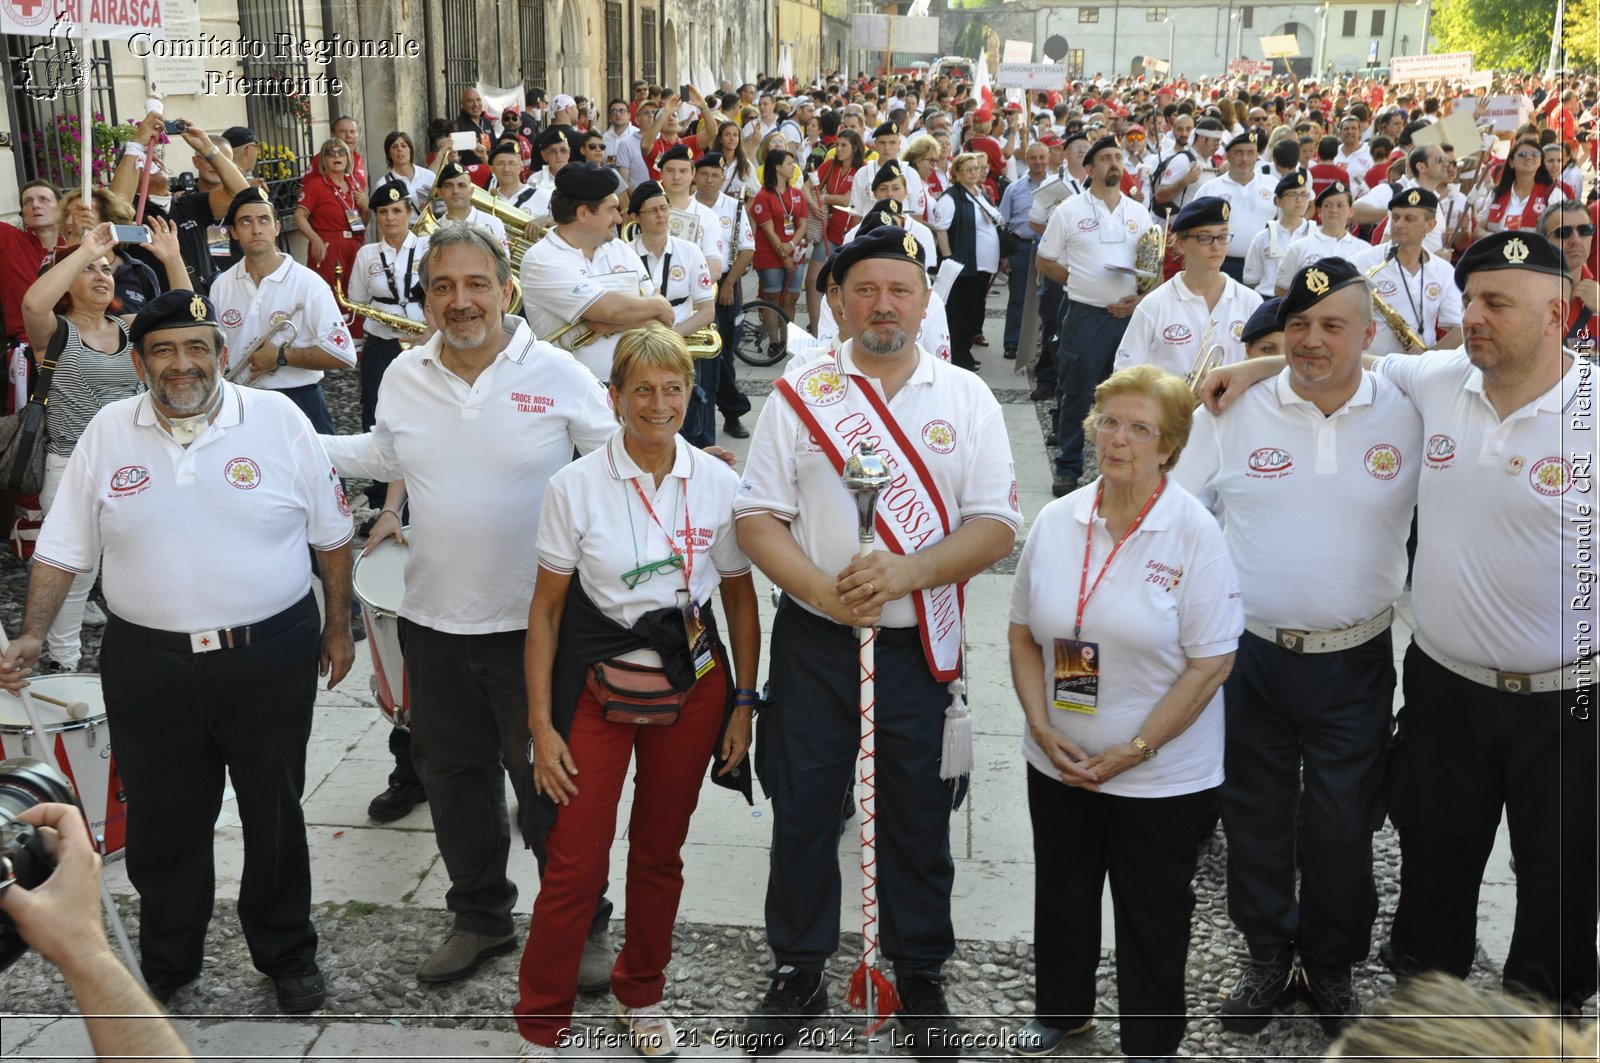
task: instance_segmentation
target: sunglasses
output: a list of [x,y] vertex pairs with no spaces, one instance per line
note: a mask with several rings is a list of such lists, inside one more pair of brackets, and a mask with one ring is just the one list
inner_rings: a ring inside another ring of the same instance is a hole
[[1539,152],[1519,152],[1514,155],[1514,159],[1519,161],[1530,160],[1542,160],[1543,154]]
[[1576,234],[1585,237],[1593,237],[1596,228],[1591,224],[1580,224],[1575,226],[1565,225],[1557,227],[1551,231],[1551,236],[1558,240],[1564,240]]

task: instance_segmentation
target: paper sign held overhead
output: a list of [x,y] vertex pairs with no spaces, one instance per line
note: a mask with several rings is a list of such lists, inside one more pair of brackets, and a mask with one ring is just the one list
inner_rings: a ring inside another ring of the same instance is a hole
[[1250,77],[1259,76],[1270,76],[1273,70],[1273,63],[1269,60],[1235,59],[1230,61],[1227,68],[1229,75]]
[[890,49],[896,53],[938,55],[942,53],[939,44],[939,18],[877,15],[854,15],[852,19],[852,47],[879,51]]
[[1002,63],[998,66],[994,81],[997,86],[1041,90],[1061,89],[1066,78],[1066,68],[1058,64],[1046,63]]
[[1473,72],[1474,53],[1470,52],[1449,53],[1413,56],[1395,56],[1390,59],[1391,79],[1396,82],[1465,77]]
[[1030,63],[1033,58],[1033,45],[1031,41],[1006,40],[1003,45],[1001,63]]
[[1475,117],[1478,124],[1491,124],[1494,132],[1514,132],[1517,128],[1531,120],[1532,110],[1531,100],[1526,96],[1497,96],[1487,98],[1477,112]]
[[1274,36],[1261,36],[1259,40],[1262,48],[1263,57],[1267,59],[1294,58],[1301,56],[1298,40],[1295,35],[1278,35]]

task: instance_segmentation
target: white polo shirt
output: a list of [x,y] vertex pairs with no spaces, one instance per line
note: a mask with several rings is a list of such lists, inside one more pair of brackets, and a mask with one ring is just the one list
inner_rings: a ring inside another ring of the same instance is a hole
[[1594,648],[1594,484],[1596,368],[1578,356],[1557,385],[1502,421],[1485,395],[1482,374],[1459,349],[1381,359],[1376,370],[1404,391],[1421,413],[1425,447],[1418,491],[1419,544],[1413,571],[1413,606],[1419,643],[1461,662],[1511,672],[1536,673],[1574,661],[1580,647]]
[[[1192,148],[1187,151],[1174,156],[1162,172],[1159,187],[1163,189],[1174,184],[1186,176],[1197,164],[1209,169],[1214,167],[1198,161]],[[1188,185],[1171,204],[1175,212],[1201,196],[1201,187],[1212,179],[1203,177]],[[1153,188],[1150,196],[1154,199],[1155,190]]]
[[716,287],[707,269],[705,260],[699,245],[668,235],[666,252],[658,259],[650,255],[640,234],[628,245],[639,256],[656,291],[674,304],[675,323],[681,323],[695,313],[696,304],[715,299]]
[[718,270],[711,280],[718,281],[730,261],[720,219],[713,209],[699,202],[691,193],[687,207],[674,209],[685,209],[695,214],[699,220],[699,232],[696,241],[708,264],[715,258]]
[[[314,345],[353,368],[356,364],[355,347],[347,325],[328,284],[316,272],[283,254],[277,268],[257,285],[247,272],[243,259],[213,279],[210,296],[226,335],[228,354],[223,372],[247,358],[252,348],[284,319],[292,321],[298,332],[290,346],[302,347]],[[258,378],[251,386],[267,390],[281,390],[319,383],[324,371],[285,365]]]
[[1225,288],[1215,307],[1208,310],[1204,298],[1189,289],[1181,272],[1149,294],[1137,305],[1115,356],[1115,369],[1143,363],[1153,364],[1180,377],[1187,377],[1200,350],[1200,344],[1210,331],[1209,345],[1223,344],[1222,365],[1242,361],[1247,356],[1241,337],[1245,324],[1263,300],[1259,293],[1222,273]]
[[[1233,653],[1244,625],[1237,579],[1217,523],[1191,495],[1170,481],[1140,526],[1123,545],[1085,609],[1081,639],[1098,643],[1100,668],[1098,710],[1094,715],[1052,707],[1057,638],[1072,639],[1084,552],[1098,480],[1046,505],[1034,520],[1014,578],[1009,620],[1027,627],[1040,648],[1050,722],[1090,756],[1131,740],[1192,659]],[[1154,757],[1101,785],[1104,793],[1132,797],[1166,797],[1219,786],[1223,779],[1224,715],[1220,688],[1192,724]],[[1089,564],[1091,585],[1115,545],[1102,517],[1096,512]],[[1028,764],[1055,780],[1060,773],[1025,728],[1022,748]]]
[[1333,164],[1344,167],[1350,176],[1356,199],[1366,192],[1365,176],[1375,164],[1368,144],[1364,142],[1347,154],[1342,144],[1338,150]]
[[648,178],[648,172],[640,147],[640,134],[636,127],[630,125],[619,135],[608,125],[602,132],[608,165],[618,170],[628,183],[630,190]]
[[1330,237],[1318,226],[1292,244],[1286,252],[1280,265],[1276,282],[1278,286],[1286,288],[1295,274],[1301,269],[1325,257],[1341,257],[1353,262],[1356,257],[1373,246],[1346,232],[1338,238]]
[[[890,160],[879,159],[862,166],[853,178],[849,206],[850,213],[859,218],[864,218],[879,197],[872,191],[872,182],[881,166]],[[925,185],[913,166],[902,161],[900,169],[906,185],[906,194],[903,204],[906,214],[925,215],[927,205]]]
[[497,218],[475,207],[471,207],[468,217],[458,222],[447,219],[441,219],[439,223],[441,227],[448,224],[470,224],[479,226],[489,231],[502,245],[509,253],[510,243],[504,224]]
[[148,393],[107,404],[91,421],[74,450],[37,543],[36,558],[57,568],[86,574],[100,558],[105,599],[111,612],[134,624],[171,632],[191,632],[250,624],[280,613],[304,597],[311,587],[310,547],[330,551],[348,544],[353,534],[350,510],[332,464],[304,414],[283,396],[222,382],[223,395],[218,417],[185,449],[158,423]]
[[[910,378],[886,405],[925,464],[945,503],[955,527],[971,519],[993,518],[1016,530],[1021,526],[1011,449],[1000,406],[987,385],[973,374],[950,366],[919,347],[919,362]],[[841,572],[857,554],[855,503],[821,446],[811,442],[808,428],[781,394],[774,394],[762,407],[735,505],[735,517],[768,512],[785,521],[806,556],[826,574]],[[882,615],[882,626],[908,628],[918,624],[912,596],[886,603]],[[863,382],[883,393],[877,381],[858,375],[849,340],[835,352],[852,387]],[[789,368],[784,377],[793,383],[817,366],[816,360]]]
[[755,248],[753,229],[740,201],[728,193],[719,193],[715,205],[710,207],[718,222],[723,244],[727,251],[727,256],[724,262],[724,272],[731,267],[733,259],[743,252],[753,252]]
[[409,179],[392,170],[373,186],[375,188],[392,181],[404,186],[415,210],[420,210],[427,204],[436,180],[436,175],[432,170],[420,165],[413,165],[414,176]]
[[[928,303],[916,340],[918,346],[945,362],[950,361],[950,337],[945,304],[937,290],[930,287]],[[827,298],[821,302],[816,338],[831,346],[835,346],[840,329]]]
[[1225,200],[1230,204],[1228,256],[1233,257],[1244,257],[1248,251],[1252,240],[1278,213],[1274,195],[1277,179],[1256,172],[1250,181],[1242,185],[1225,173],[1201,183],[1196,198],[1217,197]]
[[1304,219],[1292,230],[1286,228],[1277,220],[1271,221],[1253,237],[1243,267],[1243,281],[1261,294],[1266,299],[1275,296],[1275,284],[1280,266],[1289,246],[1310,233],[1315,227],[1309,219]]
[[570,461],[574,448],[585,453],[603,444],[617,426],[605,392],[592,376],[567,353],[537,340],[521,320],[506,347],[470,386],[439,361],[440,337],[402,353],[385,372],[372,431],[359,435],[321,437],[341,475],[383,481],[406,480],[411,509],[410,548],[400,615],[413,622],[453,634],[477,634],[525,629],[537,560],[533,531],[549,477]]
[[[395,313],[415,322],[425,322],[422,305],[407,298],[411,288],[420,284],[419,272],[430,238],[407,232],[398,250],[383,240],[363,245],[358,251],[346,282],[346,299],[352,303],[374,304],[386,312]],[[415,339],[368,317],[363,328],[367,335],[387,339]]]
[[[693,547],[693,563],[688,585],[693,601],[703,604],[711,598],[722,577],[747,573],[752,565],[738,545],[732,506],[740,479],[732,469],[677,436],[673,470],[656,486],[625,450],[622,428],[606,444],[560,469],[550,480],[539,515],[537,535],[538,565],[561,574],[577,573],[582,587],[604,614],[626,627],[651,610],[677,606],[676,592],[684,589],[687,569],[654,573],[630,591],[620,575]],[[655,520],[640,499],[639,490],[650,500]]]
[[1422,456],[1421,417],[1398,387],[1368,372],[1346,405],[1328,416],[1293,390],[1287,368],[1272,383],[1251,388],[1219,418],[1200,408],[1173,477],[1210,509],[1226,513],[1223,532],[1238,571],[1246,616],[1273,627],[1315,631],[1339,630],[1369,620],[1394,603],[1402,591],[1407,567],[1406,548]]
[[1115,210],[1108,210],[1089,190],[1064,200],[1055,210],[1038,245],[1038,256],[1060,263],[1069,270],[1065,296],[1072,301],[1103,308],[1135,293],[1137,278],[1130,272],[1116,272],[1107,267],[1117,266],[1131,271],[1135,263],[1138,238],[1152,226],[1151,214],[1138,202],[1120,193]]
[[[1391,260],[1369,280],[1375,293],[1407,321],[1422,339],[1426,349],[1434,349],[1440,336],[1463,323],[1463,306],[1460,293],[1455,284],[1452,264],[1425,251],[1421,266],[1415,274],[1405,270],[1397,260]],[[1381,315],[1375,314],[1376,329],[1374,340],[1365,348],[1368,353],[1379,355],[1403,352],[1400,342]],[[1383,261],[1392,245],[1384,244],[1368,248],[1351,261],[1364,274]]]
[[[632,273],[638,282],[626,294],[655,294],[642,261],[624,241],[614,237],[593,251],[592,257],[567,242],[555,228],[527,250],[519,267],[524,296],[523,312],[536,335],[546,337],[568,323],[576,321],[607,292],[619,289],[605,287],[591,279],[612,274]],[[601,382],[608,378],[620,333],[601,337],[571,353]],[[582,325],[568,333],[561,342],[571,341]]]

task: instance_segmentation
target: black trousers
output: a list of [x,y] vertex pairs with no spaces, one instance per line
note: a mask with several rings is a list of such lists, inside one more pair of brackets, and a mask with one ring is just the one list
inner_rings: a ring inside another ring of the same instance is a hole
[[1085,442],[1083,422],[1092,407],[1094,389],[1110,375],[1118,347],[1130,323],[1131,317],[1115,317],[1103,308],[1073,301],[1063,297],[1058,325],[1057,372],[1058,430],[1059,450],[1054,471],[1055,477],[1076,481],[1083,469]]
[[279,389],[279,393],[288,398],[303,411],[318,433],[331,435],[336,433],[325,399],[324,392],[319,382],[291,388]]
[[1108,873],[1112,892],[1122,1051],[1129,1056],[1172,1056],[1181,1042],[1186,1024],[1185,973],[1195,898],[1191,885],[1201,846],[1215,823],[1215,789],[1162,798],[1132,798],[1090,792],[1067,786],[1029,766],[1027,780],[1035,863],[1035,966],[1037,1018],[1049,1028],[1072,1030],[1094,1016],[1101,936],[1101,900]]
[[1039,304],[1040,327],[1042,336],[1040,355],[1036,363],[1035,376],[1035,386],[1050,390],[1057,389],[1058,371],[1056,356],[1061,307],[1064,297],[1063,286],[1049,279],[1044,279]]
[[[1391,635],[1387,632],[1358,647],[1327,654],[1299,655],[1247,632],[1241,638],[1234,669],[1226,683],[1226,777],[1217,799],[1228,843],[1228,899],[1230,916],[1246,937],[1252,956],[1265,961],[1298,949],[1303,963],[1314,972],[1337,972],[1367,959],[1379,903],[1372,867],[1372,835],[1382,823],[1395,676]],[[1297,848],[1302,872],[1298,900],[1296,894]]]
[[[363,341],[359,367],[361,391],[361,423],[363,431],[369,431],[375,422],[375,410],[382,378],[389,366],[401,354],[401,340],[375,337],[369,331]],[[382,508],[386,498],[386,484],[374,482],[366,491],[369,503],[376,508]]]
[[736,359],[734,353],[736,338],[735,321],[743,301],[743,283],[741,279],[731,305],[725,306],[719,302],[716,308],[714,321],[722,340],[723,345],[719,360],[719,370],[716,389],[716,407],[724,418],[737,418],[749,413],[752,407],[749,397],[738,386],[736,376]]
[[1593,682],[1579,690],[1528,695],[1502,693],[1453,674],[1412,643],[1407,652],[1393,803],[1402,852],[1401,892],[1390,937],[1396,960],[1404,971],[1440,970],[1464,979],[1474,958],[1479,889],[1503,810],[1515,863],[1517,899],[1511,944],[1503,970],[1503,983],[1565,1006],[1575,1006],[1596,992],[1597,858],[1597,739]]
[[128,802],[126,857],[129,876],[139,895],[141,967],[148,981],[176,981],[199,974],[215,895],[214,828],[229,777],[235,790],[244,846],[244,867],[238,903],[239,917],[255,968],[272,977],[304,974],[315,962],[318,939],[310,918],[311,888],[307,842],[301,807],[317,677],[320,625],[316,603],[309,593],[294,609],[291,627],[243,648],[198,654],[149,646],[135,627],[110,615],[101,656],[103,695]]
[[985,303],[992,274],[987,272],[965,273],[956,280],[946,304],[947,319],[950,333],[952,364],[968,369],[973,363],[972,353],[973,339],[983,331]]
[[[841,882],[837,843],[843,810],[855,776],[860,734],[858,640],[855,630],[809,613],[784,597],[771,634],[770,704],[760,717],[757,770],[773,803],[773,836],[765,912],[768,940],[778,963],[819,972],[839,945]],[[876,642],[876,802],[880,939],[883,956],[898,968],[936,977],[955,947],[949,903],[955,871],[949,843],[949,815],[965,794],[966,779],[948,783],[938,777],[947,689],[928,670],[917,629],[883,629]]]
[[716,410],[715,402],[720,364],[720,357],[712,359],[697,359],[693,360],[694,384],[687,406],[685,419],[679,433],[693,446],[700,448],[714,445],[717,437]]

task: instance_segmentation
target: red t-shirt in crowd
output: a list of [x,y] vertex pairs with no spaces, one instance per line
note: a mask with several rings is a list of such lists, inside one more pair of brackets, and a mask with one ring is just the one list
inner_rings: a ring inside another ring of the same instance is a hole
[[1393,157],[1376,164],[1363,175],[1363,184],[1370,189],[1387,182],[1387,173]]
[[765,223],[771,223],[776,237],[783,242],[791,242],[804,222],[807,213],[805,203],[799,191],[791,186],[786,186],[777,192],[764,188],[753,199],[749,208],[755,243],[753,264],[756,269],[785,268],[785,263],[761,227]]
[[643,156],[650,178],[657,181],[661,180],[658,162],[660,156],[670,149],[682,143],[688,146],[692,158],[698,158],[701,153],[692,141],[680,139],[674,139],[670,140],[664,137],[658,136],[648,151],[644,152]]
[[1312,181],[1312,191],[1313,199],[1336,180],[1341,181],[1348,186],[1352,184],[1349,174],[1344,167],[1331,163],[1319,163],[1310,166],[1309,171]]
[[[817,171],[818,185],[821,193],[829,195],[849,195],[853,178],[858,168],[848,168],[838,163],[836,157],[823,160]],[[849,227],[850,216],[844,211],[826,207],[825,236],[829,243],[836,245],[842,244]]]
[[354,228],[347,212],[354,209],[356,204],[353,186],[341,191],[320,173],[310,173],[303,179],[300,198],[296,207],[307,211],[312,229],[322,238],[360,236],[364,231],[364,223],[357,221]]
[[3,316],[6,338],[18,342],[27,342],[21,307],[21,303],[27,290],[39,278],[39,269],[47,256],[48,252],[33,233],[0,221],[0,312]]

